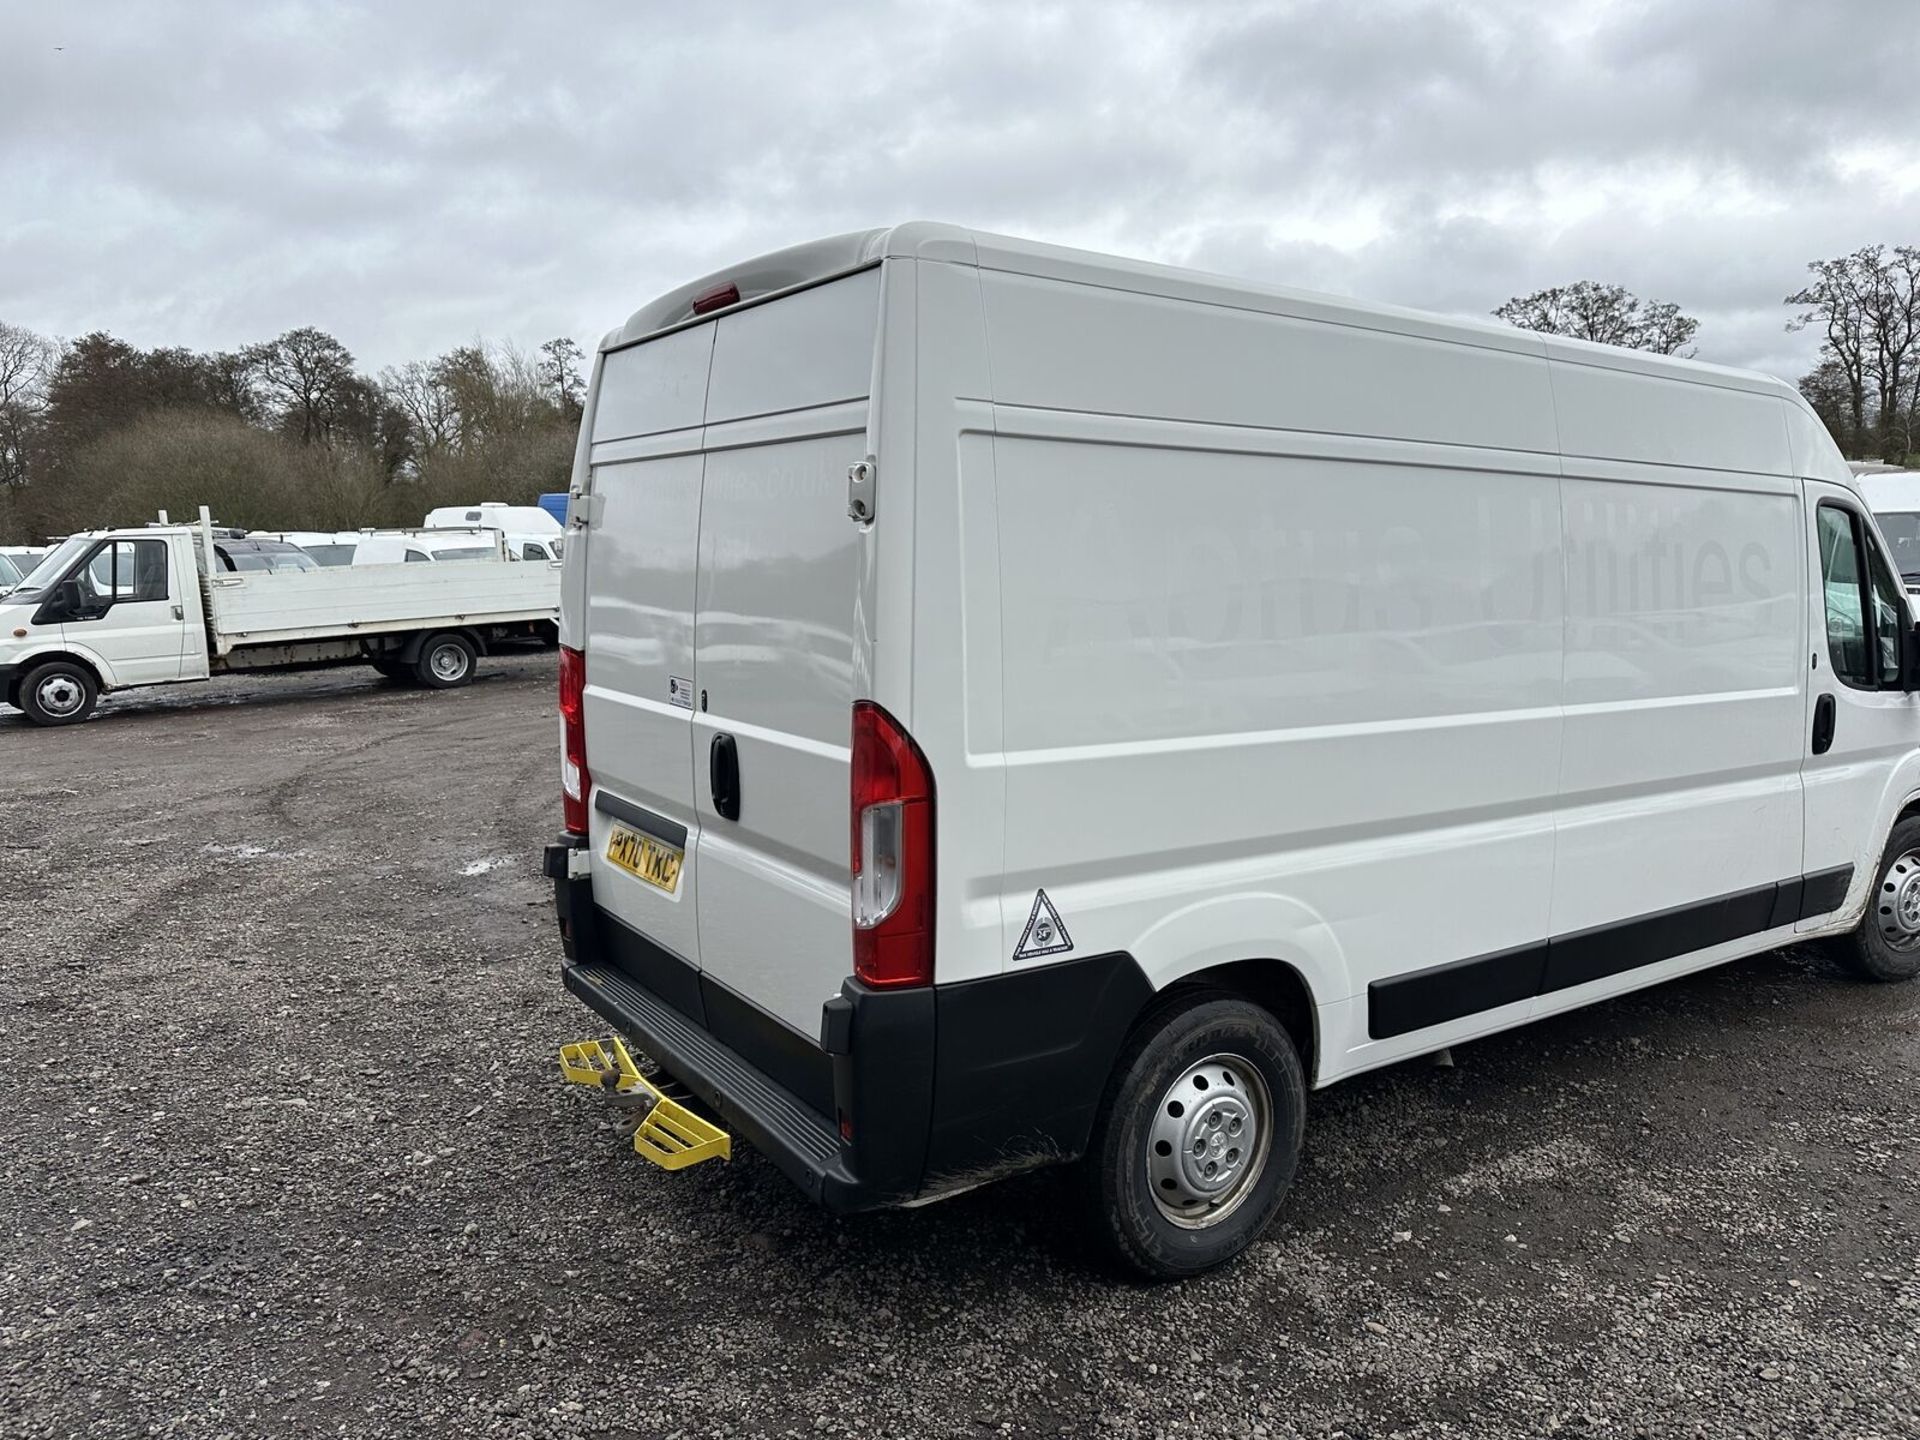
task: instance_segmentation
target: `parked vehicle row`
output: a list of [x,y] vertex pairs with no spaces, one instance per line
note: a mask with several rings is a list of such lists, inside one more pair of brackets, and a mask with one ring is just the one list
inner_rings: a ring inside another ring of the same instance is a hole
[[595,361],[570,495],[561,620],[563,839],[548,851],[570,990],[819,1202],[837,1211],[925,1202],[1031,1166],[1078,1160],[1094,1234],[1146,1276],[1189,1276],[1239,1253],[1275,1216],[1296,1169],[1310,1088],[1795,940],[1833,939],[1861,975],[1890,981],[1920,972],[1920,643],[1883,536],[1828,434],[1793,387],[1759,375],[922,224],[834,238],[734,266],[661,296],[607,336]]
[[205,523],[199,530],[169,525],[81,533],[67,538],[0,601],[0,694],[38,725],[61,725],[85,719],[102,692],[207,679],[216,674],[364,663],[390,677],[441,689],[470,681],[478,658],[503,642],[550,639],[557,617],[559,572],[551,565],[389,565],[363,569],[321,566],[287,541],[216,535]]

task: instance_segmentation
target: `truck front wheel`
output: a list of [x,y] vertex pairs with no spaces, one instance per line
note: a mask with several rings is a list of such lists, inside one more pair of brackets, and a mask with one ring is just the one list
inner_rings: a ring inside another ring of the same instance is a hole
[[1145,1018],[1116,1064],[1081,1168],[1093,1228],[1114,1258],[1139,1275],[1159,1281],[1193,1276],[1233,1259],[1258,1238],[1276,1213],[1292,1181],[1301,1147],[1305,1113],[1305,1080],[1296,1048],[1284,1029],[1268,1011],[1230,994],[1209,992],[1169,999]]
[[98,682],[87,668],[73,661],[53,660],[30,670],[19,685],[19,706],[33,723],[43,726],[53,726],[77,723],[87,718],[95,707],[98,696]]
[[422,686],[437,689],[452,688],[466,684],[473,678],[477,656],[476,648],[465,636],[452,632],[441,632],[430,636],[422,643],[414,668],[414,676]]

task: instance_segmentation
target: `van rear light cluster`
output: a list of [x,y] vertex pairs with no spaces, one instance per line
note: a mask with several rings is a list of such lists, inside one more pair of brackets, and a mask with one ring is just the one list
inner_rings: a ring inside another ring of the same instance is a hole
[[564,830],[584,837],[588,832],[587,796],[592,786],[587,764],[583,710],[585,671],[584,652],[564,646],[560,650],[558,709],[563,721],[562,777]]
[[931,984],[934,966],[934,780],[926,759],[914,741],[884,709],[865,700],[853,707],[851,777],[851,849],[854,976],[869,987],[886,988]]

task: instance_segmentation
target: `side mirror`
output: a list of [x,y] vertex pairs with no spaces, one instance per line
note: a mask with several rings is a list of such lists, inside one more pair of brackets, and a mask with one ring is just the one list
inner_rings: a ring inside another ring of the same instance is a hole
[[1909,692],[1920,691],[1920,620],[1902,632],[1901,675],[1903,689]]

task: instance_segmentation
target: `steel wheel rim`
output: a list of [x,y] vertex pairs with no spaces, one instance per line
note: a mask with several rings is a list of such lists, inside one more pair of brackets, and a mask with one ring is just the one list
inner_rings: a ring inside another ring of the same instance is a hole
[[467,667],[466,653],[457,645],[448,644],[436,648],[430,659],[430,667],[437,678],[446,681],[457,680],[463,676]]
[[1909,851],[1898,857],[1882,876],[1877,899],[1875,919],[1883,939],[1893,949],[1907,952],[1920,947],[1920,851]]
[[1204,1229],[1219,1224],[1241,1206],[1264,1172],[1273,1131],[1271,1098],[1263,1075],[1251,1062],[1237,1055],[1213,1054],[1187,1067],[1159,1097],[1147,1135],[1145,1161],[1149,1191],[1162,1217],[1185,1229]]
[[56,675],[42,681],[36,689],[36,700],[42,710],[51,716],[66,716],[77,712],[83,703],[84,695],[83,687],[70,676]]

